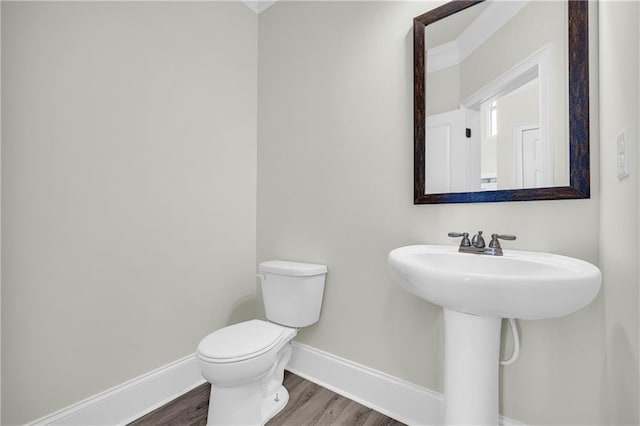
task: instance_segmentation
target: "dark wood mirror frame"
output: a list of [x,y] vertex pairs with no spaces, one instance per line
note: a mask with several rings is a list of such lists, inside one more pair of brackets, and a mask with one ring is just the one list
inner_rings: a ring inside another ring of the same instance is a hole
[[425,164],[426,104],[425,83],[426,69],[425,34],[427,25],[479,3],[485,0],[454,0],[415,18],[413,30],[414,36],[414,204],[463,203],[517,201],[590,198],[589,117],[588,0],[568,0],[568,91],[569,141],[569,157],[570,167],[569,186],[541,188],[434,194],[425,194]]

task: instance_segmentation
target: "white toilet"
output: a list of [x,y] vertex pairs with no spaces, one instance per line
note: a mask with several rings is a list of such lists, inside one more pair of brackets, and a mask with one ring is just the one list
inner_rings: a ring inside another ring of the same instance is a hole
[[207,425],[262,425],[285,407],[289,397],[288,392],[282,385],[285,367],[292,354],[290,342],[296,336],[298,328],[308,326],[318,321],[322,302],[327,267],[323,265],[275,260],[261,263],[259,267],[266,317],[268,321],[252,320],[232,325],[213,332],[200,341],[197,350],[197,360],[203,376],[211,385]]

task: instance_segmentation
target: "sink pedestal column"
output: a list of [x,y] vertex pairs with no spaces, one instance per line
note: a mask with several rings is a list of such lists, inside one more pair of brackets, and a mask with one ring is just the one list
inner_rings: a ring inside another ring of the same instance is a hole
[[498,425],[499,366],[501,318],[471,315],[444,308],[445,340],[444,373],[444,383],[445,407],[444,420],[447,425],[473,424]]

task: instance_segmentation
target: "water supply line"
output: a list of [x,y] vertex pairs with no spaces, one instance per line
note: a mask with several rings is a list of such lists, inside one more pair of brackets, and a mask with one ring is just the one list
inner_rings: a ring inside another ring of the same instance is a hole
[[515,321],[516,320],[512,318],[507,319],[512,333],[513,341],[513,350],[512,354],[510,358],[506,360],[501,360],[500,363],[502,365],[509,365],[515,362],[519,356],[520,346],[519,336]]

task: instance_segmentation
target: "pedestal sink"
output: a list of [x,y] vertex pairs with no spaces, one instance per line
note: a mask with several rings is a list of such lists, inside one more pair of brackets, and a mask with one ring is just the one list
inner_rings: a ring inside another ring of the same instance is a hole
[[597,267],[587,262],[559,255],[504,249],[504,256],[492,256],[464,253],[459,253],[456,246],[416,245],[398,248],[390,252],[388,257],[390,272],[395,281],[412,294],[443,307],[445,328],[445,369],[444,374],[445,424],[498,424],[498,381],[501,318],[511,318],[532,320],[560,317],[574,312],[590,303],[598,293],[602,275]]

